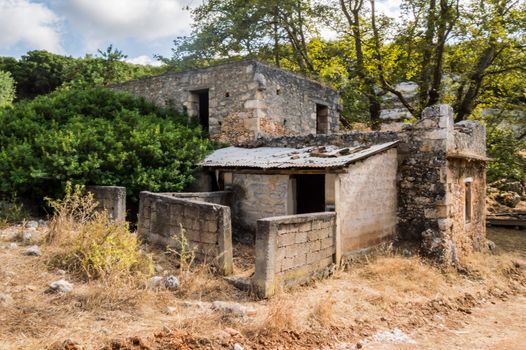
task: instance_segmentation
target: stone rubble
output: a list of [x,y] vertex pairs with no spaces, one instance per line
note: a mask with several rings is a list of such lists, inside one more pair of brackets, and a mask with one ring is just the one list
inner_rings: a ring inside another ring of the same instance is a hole
[[41,252],[39,247],[37,245],[33,245],[29,247],[24,251],[23,255],[30,256],[41,256]]
[[67,281],[62,278],[62,279],[53,282],[49,284],[49,286],[48,291],[52,293],[68,293],[72,291],[73,289],[73,284]]

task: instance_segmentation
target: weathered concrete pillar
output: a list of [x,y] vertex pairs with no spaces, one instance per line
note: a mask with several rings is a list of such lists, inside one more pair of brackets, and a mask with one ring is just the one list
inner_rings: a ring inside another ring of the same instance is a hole
[[106,210],[109,216],[112,220],[119,221],[124,221],[126,218],[126,188],[117,186],[87,186],[85,191],[92,193],[94,198],[98,203],[97,210]]

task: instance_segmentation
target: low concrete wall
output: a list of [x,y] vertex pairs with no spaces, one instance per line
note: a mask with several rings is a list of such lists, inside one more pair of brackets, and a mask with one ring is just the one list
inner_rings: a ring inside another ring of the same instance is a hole
[[336,213],[328,212],[266,218],[257,221],[256,246],[256,268],[253,283],[256,292],[262,297],[271,297],[279,286],[287,287],[305,282],[322,274],[329,266],[335,262],[336,244]]
[[181,226],[184,228],[189,245],[194,251],[198,260],[211,262],[217,266],[221,272],[226,275],[231,274],[233,270],[232,253],[232,237],[230,208],[228,206],[174,197],[172,194],[163,194],[147,192],[141,192],[140,197],[138,233],[150,242],[173,246],[177,248],[178,244],[177,236],[181,234]]
[[87,186],[85,191],[92,193],[94,198],[98,203],[97,210],[105,210],[109,213],[110,218],[116,221],[124,221],[126,218],[126,187],[110,186]]

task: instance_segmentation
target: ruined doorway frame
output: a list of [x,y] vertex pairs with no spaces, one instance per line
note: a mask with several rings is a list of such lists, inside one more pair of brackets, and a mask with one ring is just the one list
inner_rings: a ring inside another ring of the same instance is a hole
[[326,105],[317,103],[316,106],[316,134],[328,134],[329,132],[329,107]]
[[205,132],[209,132],[210,106],[209,89],[190,90],[192,105],[193,115],[196,116],[199,123]]

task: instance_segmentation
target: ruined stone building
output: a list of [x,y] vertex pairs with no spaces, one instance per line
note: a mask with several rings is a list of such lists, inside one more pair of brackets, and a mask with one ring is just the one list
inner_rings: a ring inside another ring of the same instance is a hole
[[266,136],[317,134],[333,133],[339,130],[339,93],[315,81],[254,61],[241,61],[176,73],[168,73],[161,75],[128,82],[115,87],[144,97],[162,106],[168,105],[187,112],[189,116],[199,122],[203,128],[209,132],[210,138],[223,142],[242,143]]
[[[461,264],[464,256],[485,246],[485,183],[486,154],[484,125],[473,121],[454,124],[452,109],[446,105],[431,106],[424,111],[421,119],[397,132],[338,132],[338,96],[336,92],[311,81],[253,61],[246,61],[152,78],[124,84],[124,88],[163,104],[172,98],[188,108],[190,115],[200,115],[208,105],[208,125],[211,136],[237,145],[217,150],[199,164],[211,174],[217,191],[205,187],[196,193],[141,193],[138,231],[152,241],[170,244],[172,235],[184,231],[198,255],[214,263],[225,274],[232,274],[232,240],[254,239],[256,262],[252,285],[263,296],[271,296],[277,287],[292,285],[323,274],[343,258],[396,239],[413,242],[426,255],[444,264]],[[199,104],[200,94],[206,89],[208,102]]]

